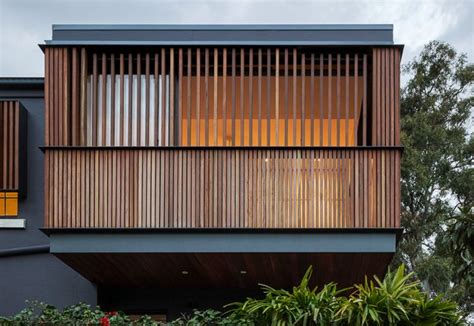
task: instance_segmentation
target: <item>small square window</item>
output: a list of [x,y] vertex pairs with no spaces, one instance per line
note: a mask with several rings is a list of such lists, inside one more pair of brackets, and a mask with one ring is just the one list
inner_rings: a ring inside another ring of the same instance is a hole
[[14,216],[18,216],[18,193],[16,192],[0,192],[0,217],[4,217],[8,216],[10,217]]

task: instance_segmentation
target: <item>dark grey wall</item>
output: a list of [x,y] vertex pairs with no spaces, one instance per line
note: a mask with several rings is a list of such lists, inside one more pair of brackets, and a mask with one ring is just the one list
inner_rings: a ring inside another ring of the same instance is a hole
[[19,206],[19,217],[26,220],[26,230],[17,230],[13,229],[9,230],[0,229],[0,250],[10,248],[44,244],[49,244],[48,237],[39,230],[43,223],[44,199],[44,188],[43,184],[44,172],[44,155],[38,147],[44,144],[44,102],[43,98],[19,98],[27,113],[27,178],[26,198],[20,199]]
[[[40,254],[4,257],[0,256],[0,315],[11,314],[20,310],[25,306],[25,300],[37,299],[59,306],[76,303],[80,301],[96,304],[96,291],[94,285],[82,277],[51,254]],[[38,229],[43,226],[44,210],[44,173],[44,156],[39,147],[44,144],[44,102],[42,91],[29,89],[24,91],[19,90],[13,91],[0,89],[0,99],[19,99],[27,112],[27,184],[26,197],[19,201],[19,217],[26,219],[26,229],[0,229],[0,251],[15,248],[43,245],[49,244],[49,238]]]
[[52,304],[59,308],[69,305],[84,302],[94,305],[96,304],[96,291],[94,285],[89,282],[54,256],[46,253],[47,254],[40,254],[4,257],[0,257],[0,315],[11,315],[16,313],[25,307],[25,300],[37,300]]

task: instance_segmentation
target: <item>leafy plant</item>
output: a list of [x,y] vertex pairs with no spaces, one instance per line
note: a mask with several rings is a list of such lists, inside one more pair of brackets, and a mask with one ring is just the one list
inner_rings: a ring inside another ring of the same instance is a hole
[[439,296],[432,299],[420,290],[420,285],[418,281],[412,281],[413,277],[413,273],[405,275],[405,266],[401,265],[395,272],[388,272],[383,281],[374,276],[375,282],[366,280],[364,284],[355,285],[355,291],[342,304],[337,314],[344,325],[463,325],[462,317],[458,310],[457,304],[448,300],[444,300]]
[[291,292],[283,289],[275,289],[266,285],[261,285],[265,296],[263,299],[256,299],[248,298],[244,303],[234,303],[227,306],[232,307],[231,316],[247,319],[258,325],[307,325],[311,324],[326,325],[332,325],[335,319],[335,313],[340,304],[342,299],[339,295],[346,289],[338,290],[336,284],[330,283],[324,286],[318,293],[317,288],[309,289],[309,283],[312,273],[312,266],[306,272],[299,285],[294,287]]

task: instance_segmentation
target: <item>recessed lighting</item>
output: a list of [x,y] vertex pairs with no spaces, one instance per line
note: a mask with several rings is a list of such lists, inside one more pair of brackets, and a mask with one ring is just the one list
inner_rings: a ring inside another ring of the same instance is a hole
[[244,275],[248,273],[247,272],[246,270],[242,270],[241,269],[240,274]]
[[180,272],[184,275],[188,275],[190,273],[188,271],[184,270]]

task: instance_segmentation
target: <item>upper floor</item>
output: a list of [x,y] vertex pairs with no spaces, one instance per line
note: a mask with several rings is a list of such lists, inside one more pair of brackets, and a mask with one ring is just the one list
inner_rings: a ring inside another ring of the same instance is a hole
[[42,46],[45,53],[45,227],[156,228],[383,228],[399,226],[400,131],[399,104],[401,46],[393,44],[392,25],[329,25],[161,26],[55,25],[52,39]]

